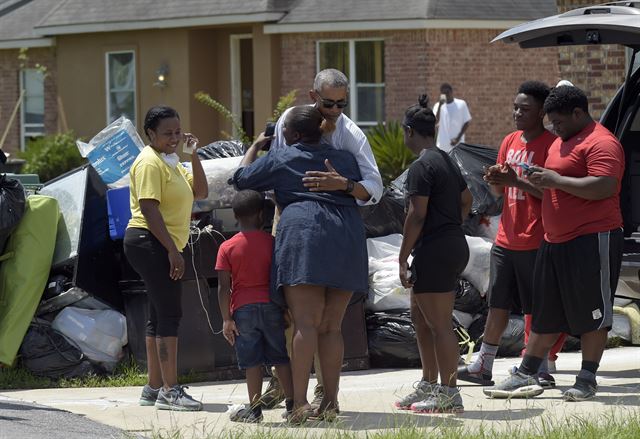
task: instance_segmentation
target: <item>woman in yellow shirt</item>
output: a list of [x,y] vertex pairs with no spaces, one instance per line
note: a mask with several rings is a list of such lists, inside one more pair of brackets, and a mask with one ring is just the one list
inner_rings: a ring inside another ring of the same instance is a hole
[[128,225],[124,240],[124,249],[127,259],[143,280],[147,289],[149,318],[147,323],[146,340],[148,383],[144,386],[139,405],[153,405],[161,409],[190,411],[202,409],[202,404],[189,396],[177,382],[177,340],[178,328],[181,317],[181,279],[183,275],[185,264],[181,253],[188,240],[191,211],[193,200],[206,198],[208,193],[207,181],[195,147],[191,155],[192,175],[181,165],[176,151],[181,142],[198,143],[193,135],[182,132],[178,113],[173,108],[160,106],[151,108],[145,117],[144,130],[150,142],[137,157],[130,170],[130,205],[132,217]]

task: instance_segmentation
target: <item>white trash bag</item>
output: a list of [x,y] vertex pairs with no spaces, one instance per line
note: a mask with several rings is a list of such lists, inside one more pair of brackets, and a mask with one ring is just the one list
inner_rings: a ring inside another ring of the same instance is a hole
[[123,355],[123,346],[127,344],[127,332],[125,316],[114,310],[91,310],[74,307],[65,307],[56,317],[52,323],[52,327],[74,341],[87,358],[102,365],[108,370],[112,370]]
[[98,173],[105,184],[110,188],[117,188],[129,185],[129,170],[136,157],[145,146],[131,121],[122,116],[110,124],[97,134],[87,143],[77,140],[76,144],[82,157],[88,158],[91,164]]
[[367,239],[367,244],[369,268],[369,291],[365,305],[368,311],[408,310],[410,306],[410,290],[403,287],[399,278],[398,256],[402,239],[402,234],[393,234],[388,236]]
[[469,251],[470,255],[468,264],[460,276],[468,281],[480,292],[483,297],[487,294],[489,286],[490,262],[490,254],[493,243],[491,240],[481,237],[465,236],[469,247]]
[[[233,198],[237,192],[233,185],[228,185],[228,180],[232,177],[242,161],[243,156],[226,158],[203,160],[201,161],[208,185],[208,197],[203,200],[199,200],[194,203],[194,211],[199,212],[210,211],[214,209],[221,208],[230,207]],[[191,163],[183,163],[183,164],[191,173]]]

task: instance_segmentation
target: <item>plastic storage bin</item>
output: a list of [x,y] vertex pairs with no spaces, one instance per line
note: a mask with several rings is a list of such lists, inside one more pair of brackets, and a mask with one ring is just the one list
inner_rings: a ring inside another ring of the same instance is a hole
[[123,239],[128,222],[131,217],[130,204],[130,195],[129,186],[119,188],[106,190],[109,225],[109,232],[112,240]]

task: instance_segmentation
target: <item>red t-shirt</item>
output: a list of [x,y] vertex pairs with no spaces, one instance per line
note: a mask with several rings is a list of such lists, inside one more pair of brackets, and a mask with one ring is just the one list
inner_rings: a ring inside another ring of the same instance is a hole
[[255,303],[268,303],[270,299],[269,293],[271,265],[274,241],[273,236],[261,230],[239,232],[219,247],[217,257],[215,269],[219,271],[227,271],[231,273],[231,291],[230,310],[231,314],[243,305]]
[[545,166],[563,175],[577,178],[589,176],[611,176],[618,180],[616,195],[600,200],[587,200],[557,189],[545,190],[542,205],[542,215],[546,241],[553,243],[562,243],[583,235],[613,230],[622,226],[622,219],[619,202],[619,192],[625,164],[624,154],[622,146],[612,133],[597,122],[593,122],[576,135],[567,141],[558,138],[550,147]]
[[[530,194],[515,187],[505,187],[504,192],[502,213],[495,241],[496,245],[512,250],[520,251],[533,250],[539,247],[544,235],[541,214],[541,200]],[[529,165],[544,166],[549,147],[557,137],[547,130],[538,137],[527,143],[522,141],[523,132],[519,130],[507,135],[502,142],[498,155],[497,164],[508,163],[521,178],[523,174],[523,169],[515,165],[523,162]]]

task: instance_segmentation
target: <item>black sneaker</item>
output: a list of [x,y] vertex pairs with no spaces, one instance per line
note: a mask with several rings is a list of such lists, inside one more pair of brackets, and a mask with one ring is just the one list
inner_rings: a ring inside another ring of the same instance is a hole
[[539,372],[538,375],[538,381],[540,385],[543,389],[551,389],[556,387],[556,383],[554,377],[548,373],[544,372]]
[[284,392],[281,387],[278,379],[274,375],[270,380],[266,389],[261,398],[262,406],[265,409],[274,409],[281,403],[285,400]]
[[259,408],[255,409],[249,408],[243,408],[233,415],[229,417],[232,422],[251,423],[258,423],[262,421],[263,417],[262,410]]
[[197,401],[185,392],[186,386],[175,385],[168,390],[160,389],[155,405],[156,408],[165,410],[184,411],[198,411],[202,410],[203,406],[202,402]]
[[150,385],[146,384],[143,388],[139,401],[139,406],[154,406],[158,397],[160,389],[153,389]]
[[597,384],[595,380],[593,381],[584,378],[576,377],[576,381],[574,385],[569,389],[563,393],[563,401],[573,402],[584,401],[589,400],[595,397],[597,389]]
[[476,372],[471,372],[468,370],[468,366],[458,367],[457,374],[457,379],[463,381],[479,384],[483,386],[493,386],[494,382],[492,379],[492,373],[484,371]]

